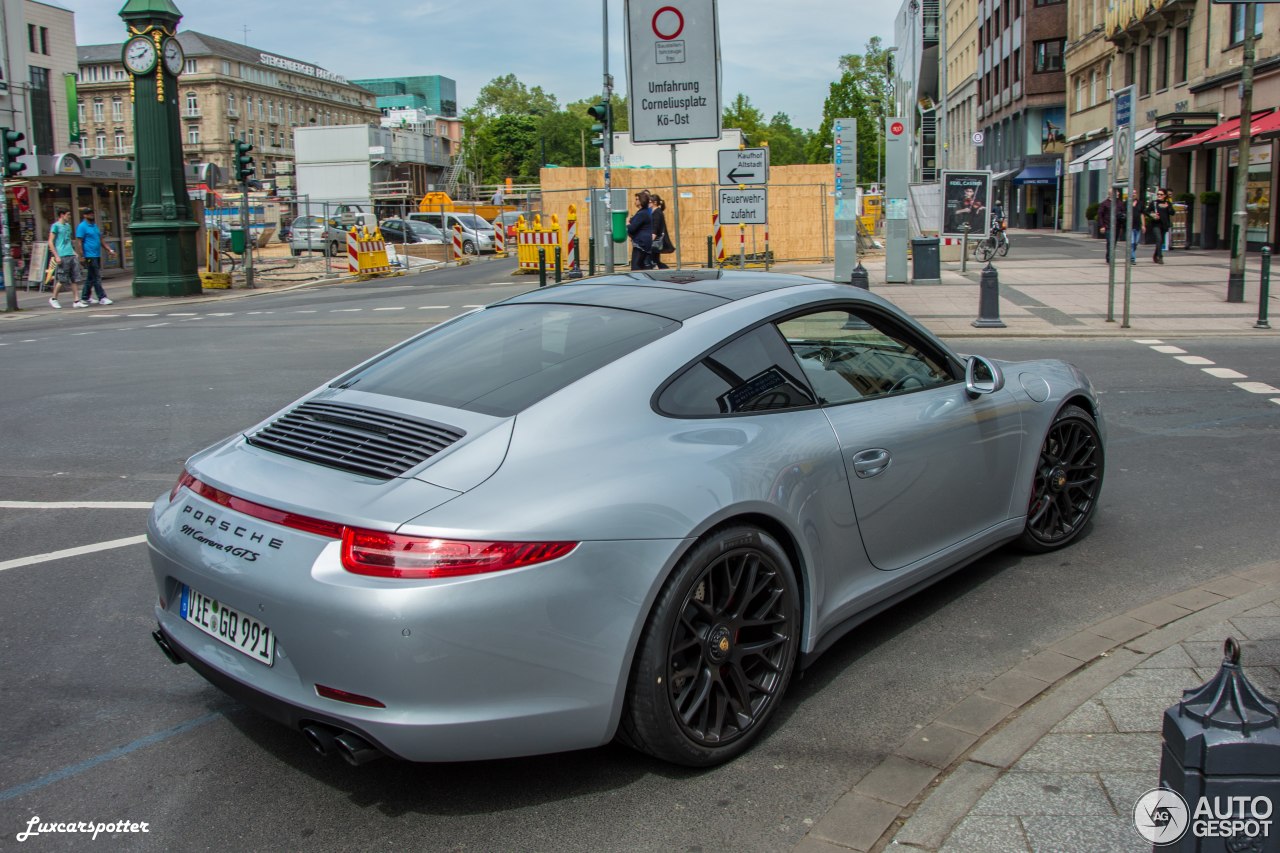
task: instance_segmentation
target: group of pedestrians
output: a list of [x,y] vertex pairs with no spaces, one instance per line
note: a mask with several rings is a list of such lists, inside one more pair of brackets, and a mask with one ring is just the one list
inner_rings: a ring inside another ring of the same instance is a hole
[[[83,284],[80,296],[72,305],[77,308],[88,307],[93,304],[110,305],[113,301],[107,297],[101,282],[102,234],[96,223],[96,215],[92,208],[81,208],[81,222],[72,230],[70,209],[56,208],[56,220],[51,227],[48,242],[51,258],[55,259],[54,286],[49,303],[55,310],[62,307],[57,297],[66,286],[73,294],[83,266]],[[115,251],[108,244],[105,249],[114,257]]]
[[[1107,197],[1098,208],[1097,217],[1100,232],[1106,238],[1106,260],[1110,264],[1115,244],[1121,236],[1128,233],[1129,263],[1136,264],[1137,248],[1149,231],[1154,238],[1153,263],[1164,264],[1164,252],[1167,248],[1174,210],[1173,193],[1166,188],[1157,188],[1154,200],[1144,204],[1141,198],[1134,196],[1127,204],[1123,203],[1117,189],[1113,188]],[[1112,211],[1114,207],[1115,231],[1111,231]]]
[[662,260],[662,255],[675,253],[675,245],[667,230],[665,215],[666,203],[660,196],[642,190],[635,195],[636,212],[628,222],[627,231],[632,240],[631,270],[666,269],[670,268]]

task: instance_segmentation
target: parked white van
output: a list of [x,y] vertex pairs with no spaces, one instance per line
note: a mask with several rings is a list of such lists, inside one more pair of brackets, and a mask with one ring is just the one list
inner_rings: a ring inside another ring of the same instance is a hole
[[427,222],[444,231],[447,239],[451,240],[455,223],[462,227],[463,254],[475,254],[494,251],[495,232],[492,224],[477,215],[469,213],[441,212],[417,212],[408,214],[409,219]]

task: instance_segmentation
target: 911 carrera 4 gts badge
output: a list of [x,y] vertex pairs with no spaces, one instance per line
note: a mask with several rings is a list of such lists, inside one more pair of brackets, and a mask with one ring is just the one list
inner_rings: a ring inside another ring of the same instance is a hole
[[183,525],[180,529],[181,534],[189,537],[203,545],[239,558],[247,562],[255,562],[261,554],[243,546],[230,545],[218,542],[210,538],[201,530],[190,525]]

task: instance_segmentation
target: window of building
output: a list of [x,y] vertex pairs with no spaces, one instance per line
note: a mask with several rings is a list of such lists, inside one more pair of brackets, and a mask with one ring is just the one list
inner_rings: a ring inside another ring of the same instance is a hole
[[229,139],[233,141],[237,139],[237,126],[233,124],[229,126]]
[[49,40],[49,32],[47,27],[40,26],[38,29],[38,48],[37,52],[43,55],[50,55]]
[[1105,98],[1109,100],[1112,96],[1113,90],[1113,60],[1108,60],[1105,66]]
[[1125,85],[1128,86],[1134,85],[1136,81],[1135,66],[1135,55],[1132,50],[1124,54],[1125,74]]
[[1140,72],[1138,84],[1139,88],[1139,95],[1144,96],[1149,95],[1151,90],[1152,74],[1152,52],[1150,44],[1143,44],[1140,49]]
[[123,67],[115,67],[113,70],[113,79],[117,80],[121,80],[126,79],[126,74]]
[[1079,111],[1085,108],[1085,100],[1084,96],[1085,90],[1085,80],[1083,75],[1077,75],[1074,79],[1074,110]]
[[[1230,46],[1243,42],[1244,36],[1245,14],[1244,4],[1232,4],[1230,8],[1230,21],[1229,28]],[[1262,36],[1263,30],[1264,8],[1256,4],[1252,4],[1256,10],[1255,27],[1255,36]]]
[[294,122],[294,105],[290,103],[287,107],[288,119],[289,124],[292,125]]
[[123,130],[117,129],[115,132],[115,154],[123,154],[127,153],[125,140],[126,138]]
[[222,70],[222,74],[225,75],[230,76],[232,72],[232,67],[230,62],[226,60],[222,60],[221,64]]
[[32,24],[28,24],[29,53],[37,53],[38,40],[37,29],[36,25]]
[[258,143],[259,147],[265,147],[265,134],[264,130],[260,129],[258,131]]
[[78,123],[83,127],[86,123],[86,108],[84,100],[79,100],[77,105],[78,107]]
[[[1021,15],[1022,0],[1012,0],[1012,8],[1014,21],[1015,20],[1019,19]],[[1059,0],[1063,2],[1065,0]]]
[[1035,0],[1035,5],[1038,7],[1062,4],[1066,0]]
[[227,96],[227,103],[228,115],[235,116],[238,114],[237,97],[234,92],[229,92]]
[[100,156],[107,154],[107,138],[105,132],[100,131],[96,135],[96,154]]
[[1061,71],[1063,67],[1063,56],[1064,40],[1060,39],[1035,42],[1035,72],[1040,73]]
[[112,102],[112,121],[117,122],[123,121],[123,113],[122,98],[118,97],[113,97]]
[[185,59],[183,72],[188,74],[197,73],[198,69],[198,64],[196,59]]
[[187,115],[199,115],[199,106],[198,97],[195,92],[188,92],[186,96],[186,109]]
[[1168,35],[1158,38],[1156,46],[1156,68],[1157,90],[1164,90],[1168,88],[1170,72],[1170,58],[1169,53],[1170,41]]
[[257,112],[259,120],[265,120],[265,100],[260,96],[257,101]]
[[198,124],[193,124],[188,126],[187,133],[187,143],[193,145],[198,145],[200,142],[200,129]]
[[1096,70],[1091,70],[1089,77],[1089,93],[1088,106],[1092,107],[1098,104],[1097,94],[1098,75]]
[[104,101],[101,99],[95,99],[93,103],[93,119],[95,123],[102,123],[104,120]]
[[1173,83],[1178,84],[1186,82],[1188,75],[1189,27],[1183,27],[1175,30],[1174,53],[1174,60]]
[[1020,54],[1021,52],[1020,48],[1013,50],[1012,67],[1013,82],[1016,83],[1021,80],[1021,59]]

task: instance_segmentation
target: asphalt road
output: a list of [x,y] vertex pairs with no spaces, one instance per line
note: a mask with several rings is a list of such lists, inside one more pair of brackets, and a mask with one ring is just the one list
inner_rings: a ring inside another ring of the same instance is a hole
[[[752,751],[725,767],[699,772],[670,768],[617,746],[563,755],[472,764],[414,765],[383,761],[355,769],[313,754],[301,737],[242,708],[185,667],[169,665],[149,638],[155,592],[143,544],[133,544],[26,562],[26,558],[137,537],[144,529],[144,504],[171,486],[186,455],[271,414],[343,369],[436,321],[527,288],[493,263],[432,275],[161,309],[146,317],[87,311],[0,324],[0,717],[0,846],[8,848],[29,821],[147,821],[149,833],[114,836],[104,847],[149,850],[298,849],[775,851],[789,849],[841,794],[912,731],[995,675],[1090,623],[1233,568],[1275,558],[1275,459],[1280,452],[1280,404],[1130,340],[965,340],[962,349],[1003,358],[1063,357],[1084,367],[1101,391],[1109,432],[1107,475],[1097,520],[1088,537],[1065,551],[1037,558],[1002,550],[877,618],[837,644],[794,684],[774,728]],[[1264,339],[1178,340],[1180,348],[1263,382],[1280,383],[1274,344]],[[22,849],[80,849],[91,843],[84,835],[52,835],[28,840]],[[124,502],[111,508],[39,507],[29,502]]]

